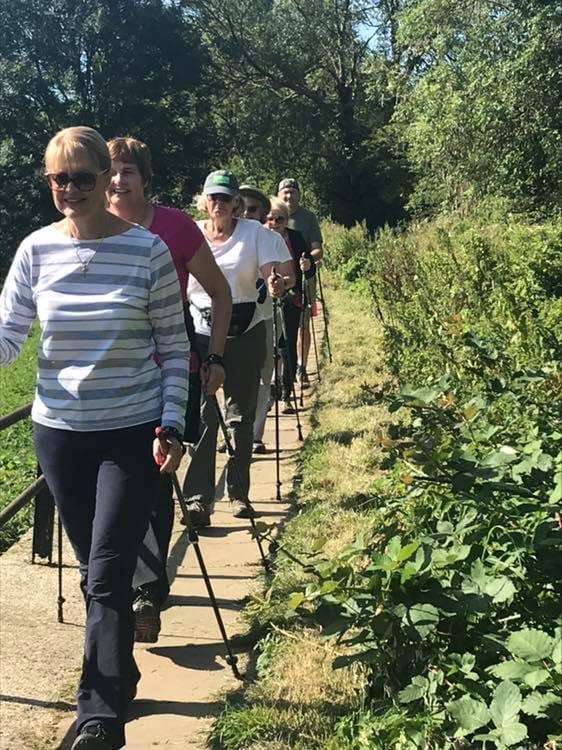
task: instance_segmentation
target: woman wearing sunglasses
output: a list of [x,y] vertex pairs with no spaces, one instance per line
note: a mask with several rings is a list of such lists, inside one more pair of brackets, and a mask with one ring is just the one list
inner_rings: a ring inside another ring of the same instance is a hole
[[106,193],[110,180],[111,158],[105,141],[96,131],[82,126],[59,131],[48,144],[45,155],[46,173],[54,204],[62,219],[31,234],[19,246],[0,297],[0,366],[17,358],[35,316],[40,326],[37,387],[32,413],[36,454],[77,557],[86,604],[85,652],[77,699],[77,734],[72,750],[116,750],[125,744],[124,721],[127,705],[134,696],[139,675],[133,656],[132,580],[140,545],[145,534],[161,472],[175,471],[181,459],[187,387],[185,366],[188,350],[178,279],[167,247],[160,239],[140,226],[130,224],[106,210]]
[[[199,438],[199,405],[202,386],[206,394],[214,395],[224,382],[225,373],[222,358],[231,312],[231,297],[228,285],[214,258],[202,233],[193,220],[182,211],[154,203],[148,199],[153,175],[151,154],[147,144],[131,137],[118,137],[109,141],[108,145],[112,161],[112,175],[107,196],[110,211],[123,219],[144,227],[161,238],[169,248],[179,278],[182,303],[186,302],[187,284],[190,274],[195,277],[210,298],[212,323],[207,358],[201,364],[192,351],[189,364],[190,376],[189,400],[186,421],[188,428],[185,437],[186,441],[196,443]],[[135,618],[135,639],[140,642],[156,642],[160,629],[160,611],[169,593],[169,585],[166,566],[174,519],[174,505],[171,481],[163,476],[160,496],[154,508],[135,576],[136,591],[133,607]]]
[[283,301],[282,309],[288,341],[282,341],[283,363],[283,389],[282,398],[284,403],[281,413],[288,414],[294,413],[294,409],[291,403],[291,394],[296,373],[297,359],[297,341],[299,328],[302,324],[303,304],[303,279],[307,280],[313,278],[316,272],[316,267],[308,245],[300,232],[288,228],[289,212],[286,204],[277,198],[273,197],[269,200],[271,206],[266,218],[265,224],[283,237],[292,256],[296,275],[296,282],[294,287]]
[[[224,387],[227,423],[233,434],[236,457],[242,480],[241,487],[232,461],[228,461],[226,476],[227,491],[235,517],[247,517],[248,510],[244,500],[249,493],[253,429],[261,370],[266,356],[265,326],[257,300],[256,278],[264,278],[271,297],[280,297],[292,282],[290,276],[284,276],[282,263],[285,259],[279,246],[259,222],[236,217],[240,203],[238,183],[232,172],[221,170],[208,174],[197,206],[207,214],[207,219],[198,223],[210,247],[217,264],[224,274],[231,290],[233,305],[232,317],[224,354],[226,376]],[[212,405],[204,401],[202,407],[202,418],[205,428],[186,474],[184,489],[189,502],[191,520],[199,526],[209,526],[215,491],[215,466],[218,423]],[[188,296],[200,354],[205,357],[209,347],[212,319],[210,298],[196,278],[189,277]]]

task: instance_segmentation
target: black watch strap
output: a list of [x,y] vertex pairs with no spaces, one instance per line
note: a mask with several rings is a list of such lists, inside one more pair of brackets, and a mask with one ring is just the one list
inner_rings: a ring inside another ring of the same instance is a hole
[[221,366],[226,373],[226,370],[224,362],[223,357],[217,354],[209,354],[204,360],[204,364],[210,365],[217,364]]
[[177,440],[182,448],[182,450],[185,454],[185,448],[183,444],[183,437],[177,428],[171,426],[163,425],[156,428],[156,436],[165,438],[163,439],[173,438]]

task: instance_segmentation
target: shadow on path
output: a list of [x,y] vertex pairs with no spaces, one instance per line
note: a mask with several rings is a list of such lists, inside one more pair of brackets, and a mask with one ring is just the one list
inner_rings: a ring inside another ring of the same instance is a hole
[[205,644],[195,644],[189,643],[184,646],[169,646],[155,647],[147,649],[150,653],[161,657],[170,659],[173,663],[180,667],[201,671],[221,671],[229,668],[224,659],[226,653],[224,645],[221,641]]

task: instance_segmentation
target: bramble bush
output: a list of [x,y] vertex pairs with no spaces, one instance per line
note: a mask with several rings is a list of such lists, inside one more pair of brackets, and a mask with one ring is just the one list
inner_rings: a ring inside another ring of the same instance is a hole
[[561,260],[562,230],[554,224],[532,226],[512,220],[493,225],[451,217],[401,233],[385,230],[372,240],[360,226],[350,232],[328,229],[327,265],[337,278],[370,293],[375,314],[382,323],[389,376],[383,388],[365,388],[364,399],[384,401],[396,419],[379,434],[383,473],[370,500],[381,516],[375,535],[364,533],[335,558],[323,554],[323,539],[316,540],[309,559],[312,578],[289,597],[288,609],[349,649],[333,661],[336,668],[359,661],[369,667],[370,707],[339,722],[338,748],[552,748],[562,741],[562,638],[561,603],[562,535],[559,510],[562,503],[562,426],[560,422]]

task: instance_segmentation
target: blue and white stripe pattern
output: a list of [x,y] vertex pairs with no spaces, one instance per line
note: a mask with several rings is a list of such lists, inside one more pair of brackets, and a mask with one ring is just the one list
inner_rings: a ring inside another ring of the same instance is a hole
[[41,334],[38,355],[37,389],[32,411],[32,420],[49,427],[81,431],[91,431],[121,428],[156,420],[183,431],[187,396],[189,347],[186,334],[178,278],[167,246],[156,236],[136,225],[122,234],[100,240],[74,241],[51,224],[28,236],[19,247],[0,296],[0,365],[5,365],[17,358],[35,316],[39,319]]

